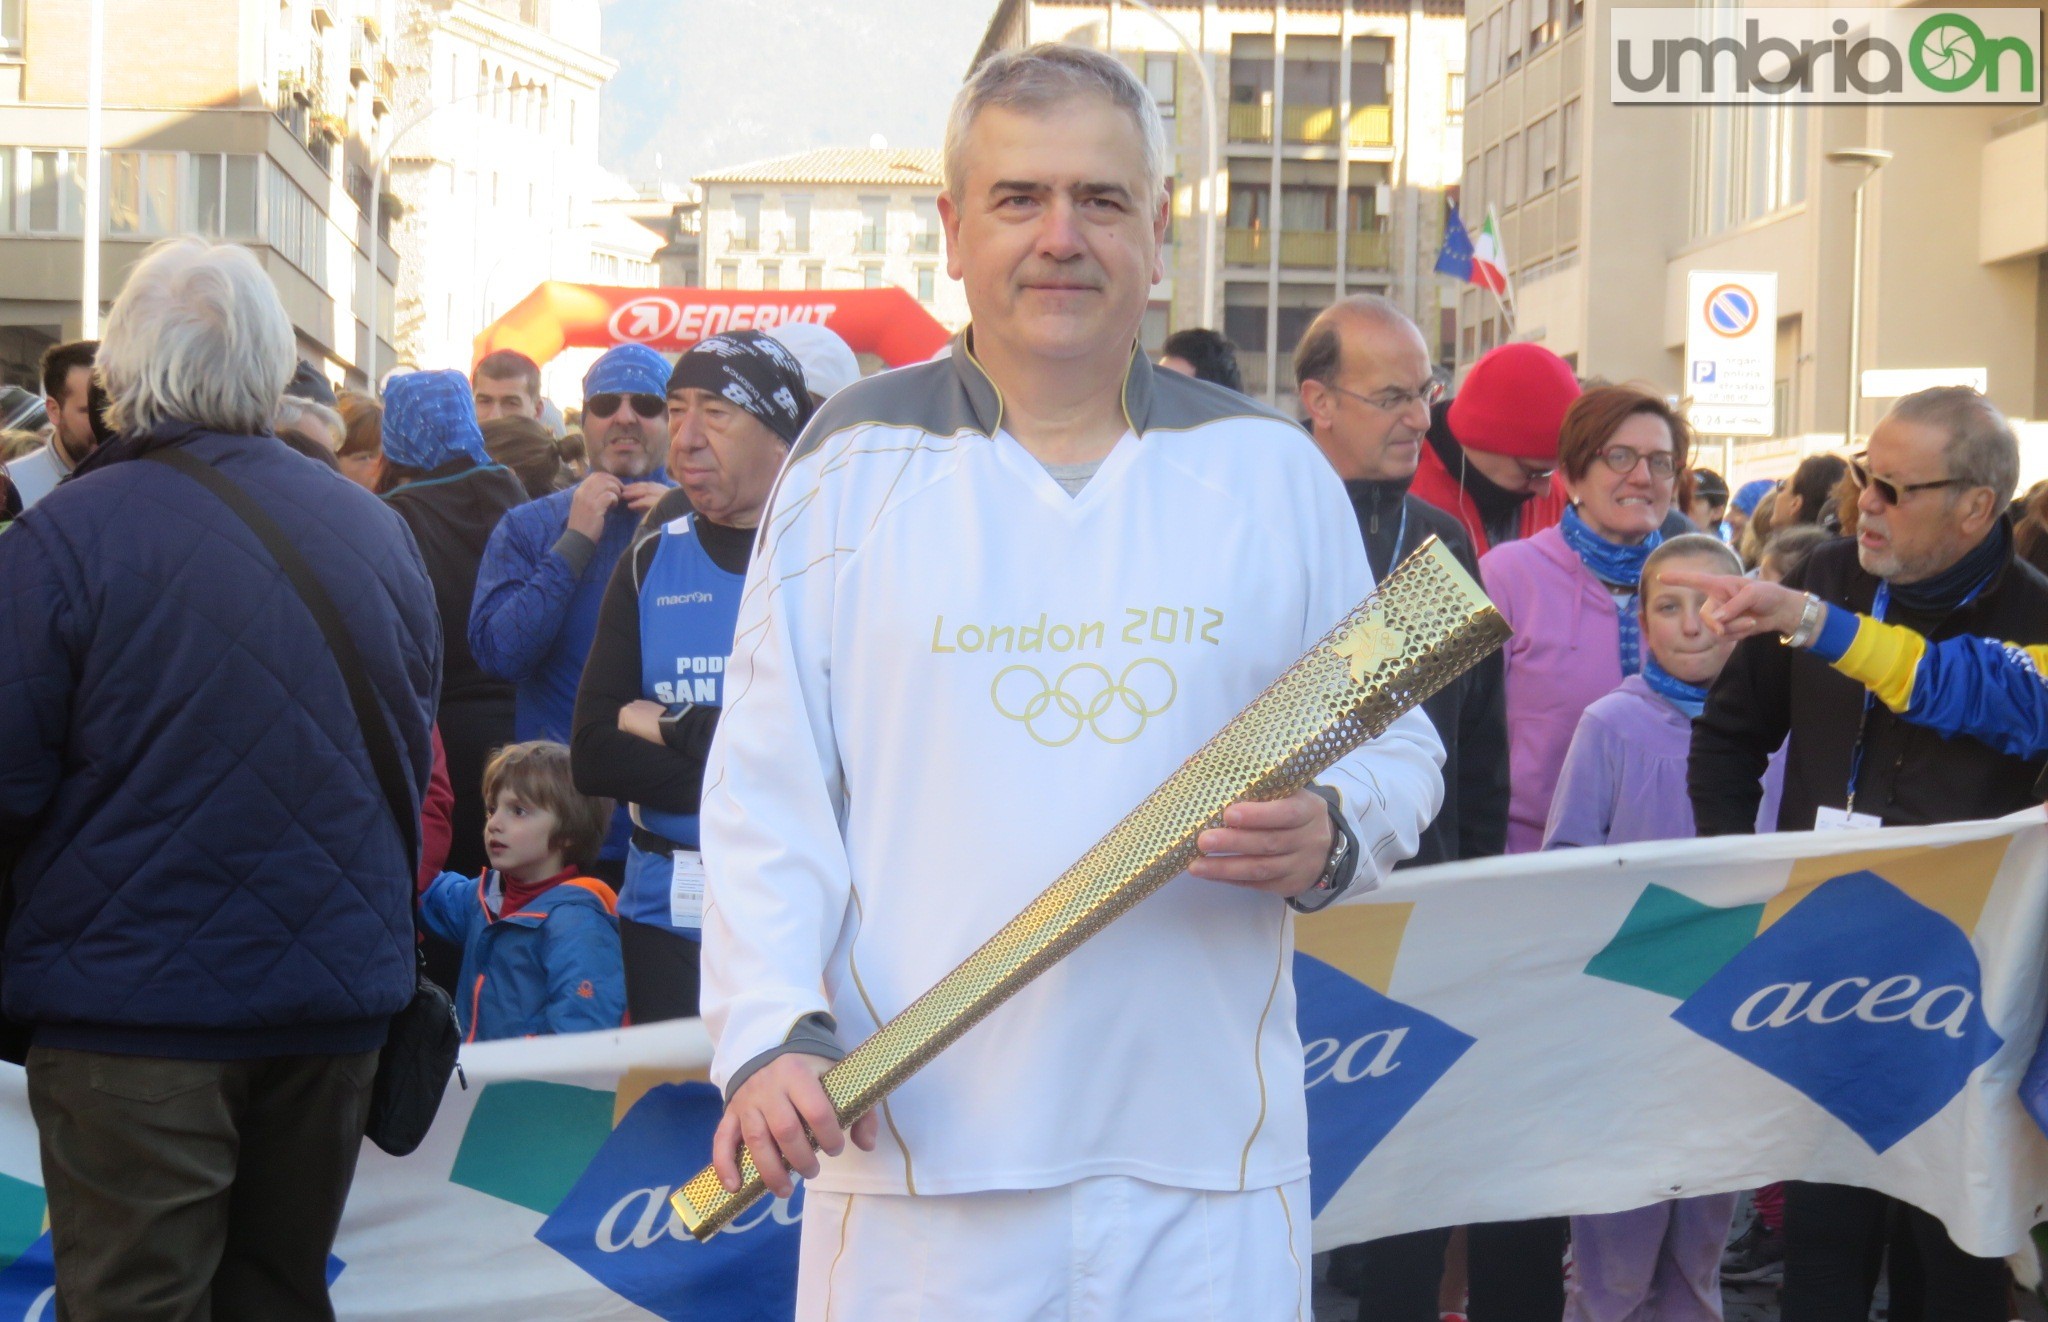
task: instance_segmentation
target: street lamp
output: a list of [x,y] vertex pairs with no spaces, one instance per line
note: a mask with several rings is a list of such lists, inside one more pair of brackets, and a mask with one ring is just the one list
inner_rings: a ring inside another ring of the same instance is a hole
[[368,214],[368,242],[370,265],[370,312],[366,372],[369,389],[373,396],[378,393],[378,350],[380,299],[379,225],[381,210],[383,169],[389,157],[404,137],[434,114],[453,106],[475,101],[498,90],[484,85],[475,92],[423,108],[396,127],[383,148],[374,154],[370,165],[371,199]]
[[1122,0],[1127,4],[1146,13],[1169,31],[1193,64],[1201,91],[1206,151],[1206,172],[1197,200],[1203,210],[1204,244],[1202,271],[1202,302],[1201,325],[1214,325],[1216,269],[1216,210],[1214,192],[1219,166],[1219,145],[1212,82],[1205,59],[1176,24],[1171,23],[1149,0]]
[[1891,151],[1870,147],[1847,147],[1827,151],[1824,158],[1831,164],[1858,167],[1864,171],[1855,188],[1853,197],[1852,276],[1849,336],[1847,413],[1845,421],[1845,446],[1854,444],[1860,401],[1860,344],[1862,291],[1864,271],[1864,227],[1865,191],[1872,177],[1894,157]]

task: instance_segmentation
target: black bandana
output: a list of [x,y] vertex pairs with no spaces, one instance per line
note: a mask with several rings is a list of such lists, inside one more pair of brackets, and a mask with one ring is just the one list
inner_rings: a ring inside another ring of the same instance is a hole
[[754,329],[727,332],[699,342],[678,360],[667,382],[668,392],[694,387],[720,396],[757,418],[785,441],[793,443],[814,410],[800,363],[793,353],[774,338]]

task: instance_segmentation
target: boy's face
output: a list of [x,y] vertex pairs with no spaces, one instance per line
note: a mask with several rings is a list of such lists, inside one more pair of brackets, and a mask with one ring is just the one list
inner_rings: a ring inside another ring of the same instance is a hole
[[522,882],[534,882],[559,872],[564,866],[559,848],[554,843],[558,828],[556,815],[527,802],[509,790],[501,789],[486,824],[485,844],[491,866]]
[[1662,667],[1677,679],[1695,685],[1706,686],[1719,674],[1736,642],[1706,629],[1701,614],[1707,596],[1698,590],[1664,583],[1662,571],[1667,568],[1708,573],[1727,573],[1727,563],[1719,556],[1685,555],[1664,560],[1646,584],[1642,597],[1643,630],[1645,642]]

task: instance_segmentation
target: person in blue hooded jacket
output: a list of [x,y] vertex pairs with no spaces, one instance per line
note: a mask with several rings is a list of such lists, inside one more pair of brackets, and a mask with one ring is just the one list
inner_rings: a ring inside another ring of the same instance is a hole
[[532,740],[496,752],[485,770],[484,792],[489,809],[484,845],[491,864],[477,877],[443,872],[420,896],[420,918],[426,927],[463,950],[456,1003],[459,1027],[466,1042],[620,1027],[625,1013],[624,975],[613,890],[602,881],[582,874],[603,839],[613,806],[610,800],[589,798],[574,790],[566,745]]

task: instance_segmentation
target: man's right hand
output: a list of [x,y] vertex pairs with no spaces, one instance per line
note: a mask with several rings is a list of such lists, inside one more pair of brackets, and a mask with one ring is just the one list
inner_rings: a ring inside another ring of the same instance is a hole
[[[788,1199],[793,1192],[792,1172],[809,1180],[819,1173],[818,1151],[834,1157],[844,1150],[845,1135],[820,1080],[833,1063],[819,1056],[796,1053],[776,1057],[748,1078],[730,1100],[713,1139],[713,1165],[728,1193],[739,1189],[739,1147],[743,1141],[770,1192]],[[879,1120],[872,1110],[852,1127],[851,1138],[862,1151],[874,1151]],[[817,1139],[815,1150],[805,1131]]]
[[580,533],[595,542],[601,539],[605,516],[622,498],[623,486],[620,480],[607,472],[592,472],[579,484],[573,497],[567,522],[567,529]]
[[1699,590],[1710,599],[1701,612],[1703,622],[1715,634],[1740,640],[1763,633],[1792,634],[1798,627],[1808,599],[1805,593],[1768,582],[1739,576],[1668,570],[1659,572],[1659,582]]

